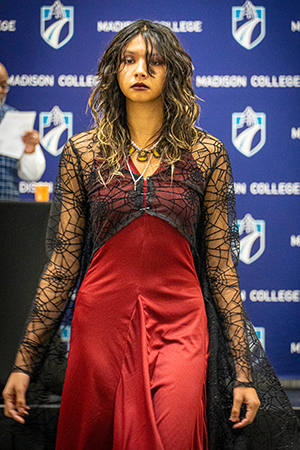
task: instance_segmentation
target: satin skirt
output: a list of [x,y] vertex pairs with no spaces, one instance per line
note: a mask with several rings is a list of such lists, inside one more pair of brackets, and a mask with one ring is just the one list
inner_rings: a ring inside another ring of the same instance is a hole
[[72,326],[70,350],[60,412],[56,450],[207,450],[208,444],[206,422],[206,392],[205,388],[208,353],[208,340],[207,321],[204,302],[189,244],[179,231],[164,220],[146,214],[133,221],[111,238],[96,252],[78,293]]

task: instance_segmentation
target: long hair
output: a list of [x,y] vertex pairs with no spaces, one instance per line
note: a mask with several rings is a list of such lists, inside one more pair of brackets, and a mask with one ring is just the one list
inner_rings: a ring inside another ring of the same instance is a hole
[[117,77],[118,71],[124,56],[125,49],[132,39],[139,35],[143,37],[146,48],[146,60],[148,73],[153,77],[153,71],[150,64],[153,51],[158,52],[166,65],[166,77],[162,93],[164,112],[163,124],[158,136],[153,137],[160,139],[159,151],[164,162],[173,166],[176,161],[180,160],[183,154],[189,152],[195,142],[197,134],[194,124],[199,115],[199,107],[195,100],[195,96],[191,80],[193,69],[191,57],[185,52],[175,35],[169,28],[161,24],[139,19],[118,32],[105,52],[99,64],[97,73],[98,83],[90,98],[89,103],[96,122],[96,144],[99,149],[102,162],[100,169],[100,180],[105,184],[102,173],[107,170],[106,182],[110,181],[119,171],[122,160],[126,161],[131,140],[126,117],[126,100],[118,85]]

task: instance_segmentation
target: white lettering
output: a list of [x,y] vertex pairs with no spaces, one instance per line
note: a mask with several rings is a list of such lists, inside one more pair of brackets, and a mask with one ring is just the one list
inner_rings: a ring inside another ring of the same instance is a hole
[[9,76],[8,81],[8,83],[12,86],[31,86],[35,87],[38,86],[42,87],[47,86],[54,86],[54,75],[28,75],[25,74],[21,75],[13,75]]
[[122,22],[120,21],[116,21],[114,27],[115,31],[118,32],[122,29]]
[[291,21],[291,31],[293,32],[297,31],[300,32],[300,21],[294,22],[296,21]]
[[181,32],[185,32],[183,33],[187,32],[186,25],[186,21],[180,21],[179,27],[179,31]]
[[291,342],[291,353],[294,354],[292,353],[296,353],[300,354],[300,342],[296,343],[297,342]]
[[65,75],[63,74],[59,76],[58,81],[58,85],[62,87],[92,87],[96,85],[98,80],[97,76],[89,75],[86,76],[82,75],[76,76],[78,75]]
[[270,290],[251,290],[249,296],[250,300],[253,302],[299,302],[300,298],[300,290],[277,290],[279,291],[274,290],[268,291]]
[[168,27],[175,33],[184,33],[189,32],[187,33],[196,32],[198,33],[203,31],[203,22],[198,20],[194,21],[173,21],[172,23],[169,21],[156,21],[156,23],[159,23]]
[[108,32],[112,31],[113,32],[117,32],[132,23],[132,21],[102,21],[98,21],[97,24],[97,32]]
[[178,32],[180,31],[178,27],[178,22],[174,21],[173,22],[171,28],[174,33]]
[[297,128],[297,130],[294,126],[291,130],[291,138],[294,139],[300,139],[300,127]]
[[246,301],[246,290],[241,290],[241,298],[243,302]]
[[294,236],[296,235],[291,235],[290,242],[291,247],[300,247],[300,235]]
[[227,88],[232,87],[247,87],[247,77],[240,75],[226,75],[222,76],[216,75],[211,76],[196,76],[196,87],[214,87],[216,88],[223,87]]
[[[198,20],[194,21],[188,21],[182,20],[184,21],[173,21],[172,23],[169,21],[156,21],[156,22],[164,25],[170,28],[173,32],[178,33],[188,33],[195,32],[199,33],[203,31],[203,22]],[[97,21],[97,32],[117,32],[132,23],[132,21]]]
[[12,32],[16,31],[16,20],[0,20],[0,31],[7,31]]
[[184,21],[176,22],[178,21],[173,21],[171,26],[170,22],[157,22],[163,24],[171,28],[173,32],[178,33],[179,32],[183,33],[190,32],[201,32],[203,31],[202,26],[202,21]]
[[262,87],[262,88],[266,87],[270,88],[275,87],[275,88],[282,87],[282,88],[289,87],[300,87],[300,75],[281,75],[278,77],[274,75],[272,77],[268,76],[261,75],[257,76],[258,75],[252,75],[250,81],[251,86],[256,87]]
[[247,184],[245,182],[241,183],[239,182],[235,182],[234,184],[235,194],[237,195],[242,194],[246,194],[247,192]]
[[300,195],[300,182],[282,182],[278,183],[278,184],[274,182],[270,183],[260,182],[254,182],[250,184],[250,190],[251,194],[256,195]]
[[[21,194],[28,193],[34,193],[35,191],[35,187],[37,183],[38,182],[32,182],[20,181],[19,184],[19,191]],[[52,193],[53,191],[53,183],[52,181],[50,182],[39,182],[39,184],[49,186],[49,193]]]

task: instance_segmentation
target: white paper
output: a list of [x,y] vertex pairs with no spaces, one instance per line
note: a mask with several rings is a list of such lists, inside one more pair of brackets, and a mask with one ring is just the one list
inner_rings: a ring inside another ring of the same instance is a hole
[[24,112],[14,111],[7,111],[4,116],[0,124],[0,154],[11,157],[16,159],[20,159],[23,153],[25,146],[21,138],[26,131],[32,131],[34,124],[36,115],[36,111],[28,111]]

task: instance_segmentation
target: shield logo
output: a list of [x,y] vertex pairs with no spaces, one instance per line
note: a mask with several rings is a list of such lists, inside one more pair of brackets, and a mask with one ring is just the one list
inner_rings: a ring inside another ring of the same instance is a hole
[[239,233],[240,237],[240,260],[246,264],[250,264],[257,260],[263,253],[265,249],[265,222],[262,220],[255,220],[250,214],[246,214],[242,220],[238,220]]
[[74,30],[74,7],[70,6],[68,7],[63,6],[60,0],[56,0],[52,6],[43,6],[41,9],[40,32],[42,37],[45,41],[48,44],[55,49],[59,49],[63,46],[72,38]]
[[251,1],[246,1],[242,7],[232,7],[232,34],[235,40],[242,46],[248,50],[250,50],[256,46],[262,41],[265,36],[266,32],[265,19],[265,7],[255,7]]
[[54,156],[58,156],[62,151],[64,145],[67,140],[72,136],[73,132],[73,116],[71,112],[62,112],[58,106],[54,106],[50,112],[41,112],[39,116],[39,122],[40,140],[41,144],[48,152]]
[[261,343],[263,348],[265,349],[265,328],[263,327],[254,327],[254,329],[260,342]]
[[232,113],[232,142],[236,149],[246,156],[250,157],[257,153],[264,145],[266,141],[266,115],[263,113],[255,113],[253,109],[249,106],[241,113]]

